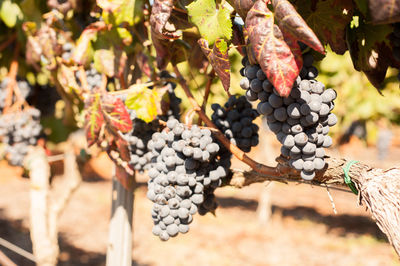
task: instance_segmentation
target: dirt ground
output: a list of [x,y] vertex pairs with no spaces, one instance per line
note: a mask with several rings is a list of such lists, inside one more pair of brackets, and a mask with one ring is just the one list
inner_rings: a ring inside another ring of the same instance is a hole
[[[255,184],[243,189],[222,188],[217,191],[219,206],[215,215],[195,216],[189,232],[163,243],[151,233],[152,222],[150,216],[151,202],[145,198],[146,188],[146,176],[138,176],[139,186],[135,193],[133,265],[347,265],[400,265],[397,256],[364,207],[357,206],[357,198],[354,194],[330,190],[338,213],[334,214],[326,189],[307,185],[263,184]],[[111,194],[111,163],[103,157],[92,162],[93,171],[88,171],[85,175],[85,180],[71,200],[60,220],[60,240],[61,252],[59,265],[104,265],[110,212]],[[5,239],[31,252],[32,248],[29,236],[29,180],[21,177],[21,170],[8,167],[2,161],[0,169],[0,237]],[[399,166],[400,160],[400,148],[392,148],[387,160],[380,162],[376,160],[376,152],[374,148],[367,148],[357,141],[330,152],[334,155],[361,160],[377,167]],[[271,163],[277,152],[277,143],[266,133],[262,146],[252,153],[258,160]],[[264,223],[260,220],[257,210],[259,199],[263,196],[270,199],[272,207],[272,214],[268,222]],[[33,263],[0,246],[0,249],[18,265],[34,265]],[[243,167],[236,162],[234,167]]]

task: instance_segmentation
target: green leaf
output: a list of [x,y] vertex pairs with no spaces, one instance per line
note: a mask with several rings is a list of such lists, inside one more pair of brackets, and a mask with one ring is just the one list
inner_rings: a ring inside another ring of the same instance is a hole
[[10,28],[12,28],[16,26],[17,22],[22,20],[24,16],[20,8],[17,4],[10,1],[10,0],[6,0],[2,2],[0,9],[0,17],[6,25]]
[[124,0],[123,2],[116,13],[114,13],[114,14],[116,18],[115,20],[117,25],[126,22],[130,25],[133,25],[140,21],[143,16],[143,8],[142,10],[143,1],[141,0]]
[[128,23],[129,25],[133,25],[139,22],[143,16],[142,8],[143,2],[142,0],[97,0],[97,5],[103,9],[103,19],[106,21],[115,25],[119,25],[122,23]]
[[20,6],[25,18],[25,20],[33,21],[39,25],[41,25],[40,24],[42,20],[42,16],[41,11],[38,6],[37,1],[33,0],[23,0],[20,5]]
[[358,9],[362,14],[365,18],[368,14],[368,4],[366,0],[354,0],[355,4],[357,5]]
[[197,0],[187,6],[188,12],[190,19],[198,28],[202,37],[207,40],[211,46],[217,39],[225,39],[230,40],[232,33],[232,23],[230,17],[230,11],[226,8],[221,8],[217,9],[216,6],[215,0]]
[[135,110],[138,118],[143,120],[147,123],[155,119],[158,113],[158,106],[161,101],[162,96],[155,90],[151,90],[146,87],[133,85],[129,88],[134,90],[134,92],[130,93],[127,98],[125,102],[127,108]]

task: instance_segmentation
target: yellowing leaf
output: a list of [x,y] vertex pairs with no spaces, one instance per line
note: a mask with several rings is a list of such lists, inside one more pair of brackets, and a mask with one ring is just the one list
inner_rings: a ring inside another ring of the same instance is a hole
[[161,101],[162,95],[155,90],[148,89],[147,87],[143,87],[134,85],[132,86],[136,86],[131,88],[135,88],[134,92],[130,93],[127,98],[125,102],[127,108],[135,110],[138,118],[143,120],[147,123],[150,122],[156,118],[158,113],[158,107]]
[[9,28],[13,28],[17,23],[17,22],[22,20],[23,18],[23,14],[20,8],[17,4],[12,2],[9,0],[5,0],[4,2],[3,0],[0,9],[0,17],[3,21]]
[[230,11],[226,8],[221,8],[217,9],[216,6],[215,0],[196,0],[187,6],[188,12],[190,19],[198,28],[202,37],[207,40],[211,46],[218,38],[223,39],[229,40],[232,35],[232,23],[230,17]]

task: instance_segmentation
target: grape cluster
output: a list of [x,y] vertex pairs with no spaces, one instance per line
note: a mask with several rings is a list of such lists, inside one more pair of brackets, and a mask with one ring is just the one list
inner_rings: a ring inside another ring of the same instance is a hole
[[152,156],[152,152],[147,147],[148,143],[151,139],[152,134],[159,130],[159,124],[155,121],[147,123],[140,119],[136,118],[136,114],[134,110],[130,110],[130,114],[132,121],[133,126],[131,131],[127,133],[122,135],[129,145],[130,157],[130,163],[139,173],[143,173],[144,171],[149,169]]
[[315,80],[318,74],[317,70],[313,65],[313,57],[310,52],[303,55],[303,68],[293,87],[289,96],[285,98],[281,97],[261,69],[259,65],[252,65],[245,57],[242,62],[244,66],[241,70],[243,78],[240,83],[241,88],[246,90],[246,96],[249,101],[254,101],[259,100],[257,108],[258,113],[265,116],[270,130],[274,132],[282,145],[281,152],[283,156],[288,157],[290,166],[301,172],[301,177],[306,180],[312,180],[315,175],[315,170],[322,170],[325,166],[324,158],[325,154],[324,148],[332,146],[332,138],[328,136],[329,128],[337,123],[337,117],[331,112],[334,107],[333,101],[336,99],[336,92],[332,89],[325,89],[324,84]]
[[19,112],[13,112],[0,115],[0,135],[5,146],[5,150],[8,160],[11,165],[17,165],[21,166],[23,164],[23,160],[28,151],[29,145],[35,145],[40,134],[42,128],[40,124],[40,110],[33,108],[29,108]]
[[[41,132],[40,117],[40,111],[34,108],[28,108],[18,112],[1,113],[0,118],[0,136],[5,148],[5,153],[10,164],[13,165],[22,165],[24,157],[27,154],[29,145],[35,145]],[[16,85],[17,85],[21,98],[25,99],[32,94],[32,88],[26,80],[18,80]],[[0,112],[3,112],[5,107],[8,92],[6,88],[7,88],[9,80],[6,77],[0,84]],[[13,94],[12,103],[16,103],[17,99],[15,94]]]
[[[29,83],[25,80],[18,80],[17,83],[18,88],[22,98],[26,99],[26,98],[32,94],[32,88]],[[8,78],[4,78],[0,83],[0,112],[4,109],[6,102],[8,81]],[[17,100],[14,94],[13,97],[12,101],[14,102]]]
[[[90,66],[90,68],[85,71],[86,75],[86,79],[88,84],[88,89],[92,91],[93,90],[100,87],[102,83],[102,75],[93,67],[95,66]],[[80,73],[78,70],[75,75],[78,82],[79,85],[80,83]]]
[[70,42],[67,42],[62,45],[62,52],[61,56],[64,60],[69,61],[71,59],[74,48],[74,44]]
[[227,176],[228,170],[221,165],[218,155],[220,147],[214,140],[209,129],[201,129],[195,125],[190,128],[182,124],[177,119],[170,119],[167,123],[167,128],[160,132],[154,133],[148,145],[153,154],[152,165],[148,173],[149,177],[147,197],[154,202],[152,210],[152,216],[154,223],[153,234],[160,237],[160,239],[165,241],[179,233],[186,233],[189,229],[189,225],[193,219],[193,215],[197,213],[204,214],[208,211],[214,211],[216,207],[215,197],[213,195],[214,189],[221,185],[222,179]]
[[260,128],[252,121],[259,116],[257,112],[251,105],[244,96],[231,96],[225,104],[223,108],[220,104],[212,104],[213,113],[211,117],[213,122],[225,135],[232,143],[236,145],[245,152],[249,152],[252,147],[256,146],[259,142],[258,129]]
[[[162,120],[166,122],[172,119],[180,119],[180,107],[181,99],[176,96],[174,90],[176,86],[174,83],[169,82],[164,85],[169,86],[167,91],[169,98],[170,104],[166,114],[158,116],[157,119],[149,123],[147,123],[137,117],[135,111],[131,109],[127,109],[130,115],[132,122],[133,127],[131,131],[121,136],[128,142],[130,151],[131,158],[130,162],[134,169],[142,173],[150,167],[152,155],[151,149],[148,149],[148,142],[150,141],[153,134],[154,133],[160,130],[160,125],[158,120]],[[121,96],[123,101],[127,99]]]

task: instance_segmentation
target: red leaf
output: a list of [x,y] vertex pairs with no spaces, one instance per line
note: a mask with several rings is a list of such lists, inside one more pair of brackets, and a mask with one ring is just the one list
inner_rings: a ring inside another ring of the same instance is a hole
[[221,80],[225,91],[228,91],[230,86],[230,64],[227,45],[225,41],[221,39],[217,39],[214,45],[212,51],[208,46],[208,42],[204,39],[199,39],[198,43],[202,49],[203,52],[209,60],[215,71]]
[[129,114],[123,102],[120,98],[113,97],[109,95],[104,95],[101,99],[101,109],[104,117],[107,123],[107,127],[108,125],[112,131],[120,131],[123,133],[129,132],[132,128],[132,122],[130,118]]
[[278,24],[282,32],[292,35],[295,39],[300,41],[309,46],[320,53],[325,54],[325,51],[323,46],[316,35],[303,19],[297,12],[291,3],[286,0],[271,0],[274,8],[274,13],[278,22]]
[[252,7],[255,1],[253,0],[229,0],[228,2],[233,6],[235,10],[242,18],[244,21],[246,18],[248,13]]
[[100,95],[96,93],[89,96],[85,102],[85,108],[86,112],[85,117],[85,123],[84,123],[87,141],[89,147],[95,143],[98,140],[101,129],[104,123],[104,119],[103,115],[101,111],[100,100]]
[[287,34],[283,33],[286,44],[287,43],[291,50],[295,58],[296,63],[299,70],[301,70],[303,65],[303,62],[302,51],[298,43],[296,38],[292,35],[285,33]]
[[286,42],[281,31],[278,26],[274,24],[274,15],[267,7],[266,2],[262,0],[257,0],[253,7],[248,13],[246,20],[245,25],[251,45],[253,51],[256,59],[260,65],[262,69],[281,96],[285,97],[289,95],[294,82],[299,74],[301,65],[299,66],[292,51]]

